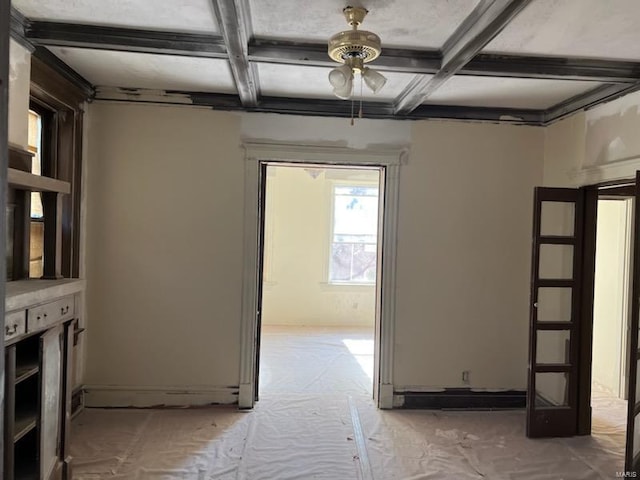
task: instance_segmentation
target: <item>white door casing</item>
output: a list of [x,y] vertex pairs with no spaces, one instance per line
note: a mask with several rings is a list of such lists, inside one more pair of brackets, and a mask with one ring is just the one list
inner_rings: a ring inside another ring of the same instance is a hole
[[241,325],[240,378],[238,408],[253,408],[255,395],[255,375],[258,326],[257,322],[259,282],[260,183],[260,165],[264,162],[283,162],[293,164],[302,164],[383,167],[385,171],[384,194],[384,209],[382,231],[382,265],[380,282],[379,381],[377,400],[379,408],[393,408],[393,357],[395,314],[395,300],[397,232],[400,166],[407,156],[407,149],[403,147],[360,149],[336,146],[279,144],[271,143],[245,142],[244,208],[243,279]]

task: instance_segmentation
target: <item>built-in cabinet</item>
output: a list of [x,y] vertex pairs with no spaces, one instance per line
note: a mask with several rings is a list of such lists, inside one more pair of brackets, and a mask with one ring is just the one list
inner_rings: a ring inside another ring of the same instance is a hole
[[5,425],[4,450],[5,480],[22,479],[38,479],[47,480],[71,478],[71,457],[69,453],[72,383],[74,364],[74,340],[83,287],[83,282],[79,280],[26,280],[7,283],[5,326]]

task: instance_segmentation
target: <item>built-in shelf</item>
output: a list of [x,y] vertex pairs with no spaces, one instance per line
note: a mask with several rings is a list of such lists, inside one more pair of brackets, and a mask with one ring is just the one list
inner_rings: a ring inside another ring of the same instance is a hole
[[7,179],[9,186],[19,189],[28,190],[38,192],[53,192],[65,194],[69,194],[71,190],[71,186],[69,182],[64,181],[44,176],[38,175],[12,168],[8,168],[8,175]]
[[23,411],[16,412],[14,434],[14,442],[18,441],[28,433],[36,427],[38,415],[37,416],[37,411],[27,410]]
[[22,365],[18,365],[16,368],[16,376],[15,383],[18,384],[34,375],[38,373],[39,369],[39,364],[37,360],[35,360],[31,363],[27,363]]

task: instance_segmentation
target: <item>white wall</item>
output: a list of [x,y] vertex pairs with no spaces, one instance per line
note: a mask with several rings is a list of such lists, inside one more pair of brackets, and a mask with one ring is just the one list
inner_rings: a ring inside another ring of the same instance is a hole
[[15,41],[11,39],[10,44],[9,96],[9,130],[8,137],[9,143],[21,148],[26,149],[28,144],[28,116],[30,84],[30,77],[31,55],[27,50]]
[[470,369],[471,386],[475,388],[525,388],[528,345],[528,315],[532,198],[533,187],[542,181],[543,129],[505,125],[426,122],[415,122],[412,126],[412,148],[408,164],[401,169],[398,244],[396,343],[393,381],[399,386],[462,387],[461,372]]
[[615,395],[619,395],[622,346],[624,304],[623,292],[626,258],[625,258],[627,202],[619,200],[599,200],[598,206],[595,283],[594,296],[594,315],[592,379]]
[[640,91],[572,116],[546,128],[544,182],[548,186],[572,186],[596,184],[605,181],[634,178],[636,170],[640,170],[640,137],[637,133],[640,129]]
[[377,144],[410,145],[411,152],[406,165],[401,166],[398,244],[397,301],[394,370],[396,387],[462,387],[461,370],[471,370],[472,388],[525,388],[526,380],[532,187],[542,181],[543,129],[505,125],[438,122],[357,121],[356,127],[349,127],[348,120],[270,115],[233,114],[195,108],[96,103],[90,109],[90,128],[87,241],[88,315],[88,360],[86,382],[94,386],[123,389],[101,403],[119,403],[130,392],[172,390],[194,385],[212,389],[238,385],[241,302],[243,165],[241,138],[351,145],[357,148]]
[[314,179],[304,168],[294,167],[270,166],[267,181],[267,191],[265,237],[265,279],[263,291],[262,323],[266,325],[374,326],[375,318],[375,285],[337,285],[328,283],[328,269],[332,213],[332,189],[336,178],[347,180],[351,178],[359,184],[378,185],[378,171],[331,169],[322,172]]
[[243,206],[243,163],[240,149],[238,116],[206,109],[106,104],[96,103],[90,109],[87,233],[87,259],[88,355],[85,381],[97,391],[113,386],[134,390],[138,387],[154,390],[205,390],[203,402],[216,401],[215,388],[238,385],[241,293]]

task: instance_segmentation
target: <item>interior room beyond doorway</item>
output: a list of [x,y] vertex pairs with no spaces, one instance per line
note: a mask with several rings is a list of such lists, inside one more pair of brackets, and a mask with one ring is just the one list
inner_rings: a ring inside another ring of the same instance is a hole
[[596,238],[596,252],[593,323],[592,380],[591,404],[592,408],[592,430],[594,434],[605,432],[622,447],[625,443],[627,410],[627,392],[628,372],[626,363],[628,338],[627,334],[629,315],[629,285],[631,262],[630,250],[632,217],[632,200],[624,197],[601,198],[598,202]]
[[260,394],[345,394],[371,397],[374,373],[374,333],[377,301],[380,172],[378,168],[347,168],[324,166],[300,166],[268,165],[266,175],[263,258],[263,278],[259,382]]

